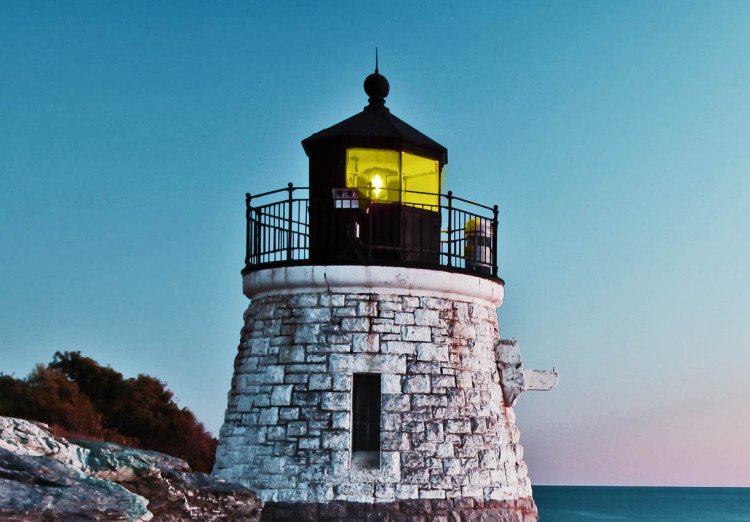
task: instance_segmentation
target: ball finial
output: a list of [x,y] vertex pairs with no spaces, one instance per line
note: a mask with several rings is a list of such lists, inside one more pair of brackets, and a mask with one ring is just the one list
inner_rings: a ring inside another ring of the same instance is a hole
[[378,52],[376,46],[376,57],[375,72],[367,77],[364,82],[364,89],[369,98],[370,105],[384,105],[387,96],[389,92],[389,84],[386,78],[379,73],[378,68]]

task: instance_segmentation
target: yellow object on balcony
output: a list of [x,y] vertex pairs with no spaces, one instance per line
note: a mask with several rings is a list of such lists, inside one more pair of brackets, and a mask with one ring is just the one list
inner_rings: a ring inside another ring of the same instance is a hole
[[439,203],[440,183],[439,161],[404,152],[380,149],[347,148],[346,167],[346,188],[357,188],[361,197],[376,202],[392,203],[397,202],[437,211]]

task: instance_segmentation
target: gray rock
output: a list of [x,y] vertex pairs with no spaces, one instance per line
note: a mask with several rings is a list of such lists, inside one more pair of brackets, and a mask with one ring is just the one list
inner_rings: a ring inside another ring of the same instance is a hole
[[156,520],[168,522],[187,520],[214,521],[223,520],[258,521],[263,504],[248,488],[193,472],[183,460],[152,451],[140,450],[106,442],[82,440],[70,441],[52,435],[44,425],[0,416],[0,519],[11,521],[55,521],[108,520],[141,521]]
[[87,475],[79,469],[50,457],[15,454],[5,449],[0,449],[0,520],[112,520],[145,521],[153,519],[153,515],[147,508],[148,500],[112,482]]

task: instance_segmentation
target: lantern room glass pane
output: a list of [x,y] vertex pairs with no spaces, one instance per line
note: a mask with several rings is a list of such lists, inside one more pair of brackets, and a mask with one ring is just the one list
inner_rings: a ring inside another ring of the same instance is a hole
[[406,204],[437,210],[438,201],[440,190],[439,161],[403,152],[402,157],[402,186],[403,190],[402,201]]
[[368,149],[355,148],[347,149],[346,168],[346,188],[357,188],[361,197],[381,202],[398,202],[400,198],[400,153],[396,151],[379,149]]

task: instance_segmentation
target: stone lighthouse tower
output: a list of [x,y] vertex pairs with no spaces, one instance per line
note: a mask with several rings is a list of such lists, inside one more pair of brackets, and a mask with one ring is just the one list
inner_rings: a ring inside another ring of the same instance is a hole
[[442,170],[447,161],[447,149],[391,114],[385,103],[390,84],[377,70],[363,84],[370,101],[363,111],[302,141],[309,164],[309,188],[289,187],[247,197],[247,253],[242,289],[251,302],[246,313],[213,475],[250,486],[266,501],[263,520],[404,520],[410,517],[438,516],[448,520],[536,520],[536,512],[513,409],[517,396],[526,389],[550,389],[557,383],[557,373],[523,369],[516,340],[500,340],[496,311],[504,297],[504,281],[498,276],[497,255],[498,206],[479,205],[442,190]]

